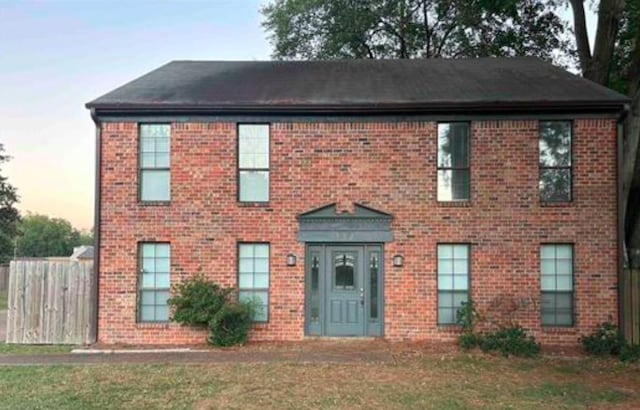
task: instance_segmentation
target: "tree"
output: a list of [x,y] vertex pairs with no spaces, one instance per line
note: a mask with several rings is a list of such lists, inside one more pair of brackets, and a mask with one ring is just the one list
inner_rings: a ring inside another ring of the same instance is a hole
[[263,26],[271,33],[270,38],[274,48],[274,57],[280,59],[390,58],[468,57],[532,55],[548,60],[554,59],[557,50],[566,51],[569,44],[565,36],[565,24],[554,11],[558,5],[553,1],[527,0],[473,0],[461,1],[439,0],[276,0],[262,8],[265,19]]
[[19,228],[22,236],[19,237],[17,244],[17,256],[33,257],[70,256],[75,246],[92,242],[86,233],[84,234],[74,229],[68,221],[60,218],[51,218],[45,215],[33,214],[29,214],[22,219]]
[[[7,178],[0,174],[0,263],[4,263],[8,261],[12,258],[14,250],[14,239],[17,233],[17,225],[20,219],[19,211],[14,206],[18,201],[17,189],[8,183]],[[0,165],[8,161],[10,157],[4,154],[4,147],[0,143]]]
[[640,265],[640,168],[638,159],[638,146],[640,138],[640,28],[640,3],[636,0],[601,0],[598,6],[598,25],[592,54],[587,33],[583,0],[570,0],[573,12],[576,42],[581,70],[584,77],[603,85],[608,86],[628,95],[631,99],[630,109],[624,124],[623,190],[622,201],[625,238],[628,260],[636,267]]

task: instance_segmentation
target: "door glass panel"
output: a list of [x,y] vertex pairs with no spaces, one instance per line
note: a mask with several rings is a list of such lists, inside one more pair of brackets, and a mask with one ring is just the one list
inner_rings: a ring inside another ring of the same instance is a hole
[[370,288],[370,319],[375,322],[378,318],[378,283],[379,261],[379,256],[378,252],[370,252],[370,270],[369,274]]
[[311,322],[315,323],[319,323],[320,305],[319,282],[319,255],[316,251],[311,254],[311,281],[310,304],[310,318]]
[[344,290],[353,290],[355,287],[355,261],[356,257],[354,253],[350,252],[346,252],[342,253],[334,254],[334,288]]

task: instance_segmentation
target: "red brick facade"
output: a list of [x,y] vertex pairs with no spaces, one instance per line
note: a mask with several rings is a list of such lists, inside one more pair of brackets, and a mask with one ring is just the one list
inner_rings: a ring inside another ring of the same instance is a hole
[[[171,205],[147,205],[138,203],[137,123],[102,123],[99,342],[161,344],[200,343],[206,333],[172,324],[136,324],[137,244],[142,241],[168,241],[172,249],[171,282],[175,283],[200,271],[224,285],[236,286],[238,241],[271,243],[270,323],[257,325],[251,337],[256,340],[298,340],[304,338],[304,244],[297,241],[298,214],[336,201],[340,209],[353,207],[354,201],[393,214],[394,241],[385,245],[385,338],[392,340],[450,340],[455,332],[437,325],[436,244],[442,242],[471,243],[471,294],[487,316],[506,304],[520,305],[513,319],[534,333],[539,341],[549,344],[575,344],[578,337],[609,318],[617,321],[616,123],[614,119],[575,119],[573,139],[573,203],[552,206],[540,204],[538,192],[538,120],[471,120],[471,200],[467,205],[436,202],[437,123],[428,121],[405,122],[271,123],[271,202],[267,205],[249,205],[237,203],[236,122],[173,123],[171,133]],[[553,242],[574,243],[575,326],[570,328],[542,328],[540,324],[540,244]],[[392,255],[404,254],[404,267],[392,267]],[[296,253],[299,262],[293,267],[286,266],[286,255]]]

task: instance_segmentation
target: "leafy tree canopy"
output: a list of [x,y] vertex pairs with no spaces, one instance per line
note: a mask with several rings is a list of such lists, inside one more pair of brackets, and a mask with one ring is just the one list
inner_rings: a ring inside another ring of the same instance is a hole
[[87,245],[92,244],[92,235],[87,233],[83,233],[73,228],[67,220],[59,218],[51,218],[45,215],[33,214],[29,214],[24,217],[19,225],[21,235],[18,239],[17,246],[17,256],[31,257],[71,256],[74,246]]
[[262,23],[269,33],[274,49],[273,58],[285,59],[392,58],[468,57],[529,55],[557,61],[559,56],[567,56],[568,45],[566,25],[555,12],[562,2],[533,0],[468,0],[464,1],[434,0],[275,0],[261,9],[266,21]]
[[[14,244],[13,240],[17,232],[17,225],[20,219],[19,211],[14,207],[18,200],[16,188],[9,184],[7,178],[3,176],[0,169],[0,263],[5,263],[13,257]],[[0,143],[0,166],[11,158],[4,154],[4,147]]]

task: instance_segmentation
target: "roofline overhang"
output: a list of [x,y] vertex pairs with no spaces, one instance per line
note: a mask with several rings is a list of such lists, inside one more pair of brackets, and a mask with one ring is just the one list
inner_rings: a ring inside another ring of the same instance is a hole
[[598,113],[609,112],[613,113],[623,111],[628,100],[618,101],[578,101],[502,102],[439,103],[379,104],[316,104],[312,105],[292,104],[255,105],[249,104],[240,105],[236,104],[207,105],[203,104],[111,104],[87,103],[86,107],[95,112],[97,116],[122,115],[179,115],[183,114],[196,115],[220,115],[249,114],[272,115],[316,115],[320,114],[341,115],[430,114],[455,113],[475,114],[563,112]]

